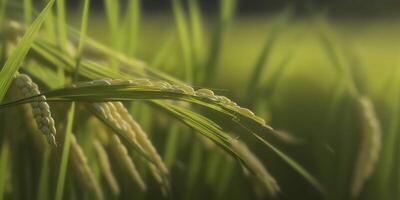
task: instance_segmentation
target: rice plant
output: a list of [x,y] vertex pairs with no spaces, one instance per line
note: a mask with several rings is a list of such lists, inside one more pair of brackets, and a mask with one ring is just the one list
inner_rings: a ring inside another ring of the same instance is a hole
[[[398,110],[400,70],[391,70],[390,76],[380,83],[383,93],[375,92],[368,83],[367,68],[359,50],[345,40],[330,21],[325,12],[312,13],[301,21],[296,21],[296,7],[288,4],[268,21],[260,20],[255,23],[267,27],[256,33],[260,35],[256,42],[240,43],[250,38],[235,36],[238,32],[243,36],[250,21],[239,14],[242,1],[222,0],[210,5],[198,0],[170,0],[167,12],[153,16],[142,6],[148,2],[137,0],[106,0],[100,1],[83,0],[72,9],[70,2],[59,0],[35,1],[31,0],[11,1],[2,0],[0,4],[1,69],[0,74],[0,199],[234,199],[397,199],[399,195],[398,148]],[[323,64],[315,68],[330,75],[326,80],[303,74],[310,71],[302,61],[305,43],[319,49],[313,58],[320,56]],[[146,30],[154,19],[158,20],[156,30]],[[240,46],[239,53],[235,55],[235,47]],[[253,53],[246,53],[247,44]],[[239,69],[240,77],[233,75]]]

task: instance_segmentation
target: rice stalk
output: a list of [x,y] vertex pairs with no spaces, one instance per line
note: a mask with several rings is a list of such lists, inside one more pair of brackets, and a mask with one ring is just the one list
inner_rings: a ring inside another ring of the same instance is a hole
[[[63,195],[64,191],[65,181],[67,170],[68,163],[70,156],[71,152],[70,154],[71,145],[72,147],[71,141],[75,139],[72,133],[75,109],[75,103],[73,102],[69,108],[67,114],[66,128],[65,129],[64,140],[62,152],[61,157],[61,161],[57,181],[55,197],[56,200],[62,200]],[[72,148],[77,148],[76,144],[73,144],[76,146]],[[75,149],[75,154],[77,150]]]
[[198,181],[200,171],[202,163],[203,152],[200,145],[199,141],[195,140],[193,145],[192,143],[192,146],[190,156],[189,164],[187,174],[188,172],[188,175],[186,187],[186,199],[188,199],[195,198],[192,195],[195,187]]
[[164,152],[164,156],[163,156],[165,164],[168,169],[170,169],[173,164],[175,160],[176,155],[178,150],[179,138],[179,128],[177,124],[172,124],[172,125],[169,129],[167,134],[168,134],[165,148]]
[[[119,20],[119,15],[120,11],[119,4],[119,0],[104,0],[105,10],[110,32],[110,36],[112,48],[116,51],[120,51],[120,41],[118,32]],[[110,58],[110,60],[111,68],[117,71],[118,67],[118,62],[114,59]]]
[[188,6],[190,19],[191,39],[193,58],[193,63],[195,68],[201,67],[201,63],[200,63],[203,59],[202,51],[204,47],[203,46],[203,42],[202,19],[200,7],[199,2],[198,0],[189,0],[188,2]]
[[9,145],[7,142],[3,141],[2,146],[1,144],[0,161],[0,200],[3,200],[8,176],[7,175],[7,169],[9,160],[9,156],[10,152]]
[[215,27],[215,31],[213,32],[208,52],[209,52],[206,64],[206,69],[203,75],[203,82],[206,83],[212,81],[215,78],[211,75],[217,72],[218,63],[220,59],[222,52],[221,50],[223,45],[224,40],[224,36],[226,33],[230,24],[232,23],[236,6],[237,0],[220,0],[219,3],[219,18],[217,23]]
[[[276,44],[277,40],[284,29],[284,28],[289,22],[293,14],[293,10],[289,7],[282,13],[278,20],[273,26],[271,30],[268,34],[264,44],[255,64],[253,71],[250,78],[248,82],[247,91],[247,97],[252,97],[256,95],[257,87],[259,87],[259,83],[264,70],[265,72],[266,65],[268,61],[274,46]],[[249,101],[254,101],[255,98],[250,98]],[[250,102],[251,105],[255,102]]]
[[50,176],[49,170],[50,164],[49,159],[50,161],[50,150],[45,150],[45,151],[42,158],[40,174],[39,183],[37,189],[37,199],[44,200],[50,199],[49,198],[49,192],[48,192],[50,187],[49,174]]
[[29,25],[31,23],[32,19],[32,0],[23,0],[24,16],[24,20],[26,25]]
[[191,46],[189,30],[188,23],[187,23],[185,14],[182,3],[182,0],[172,0],[172,5],[173,11],[175,18],[177,30],[179,35],[180,43],[182,51],[184,64],[185,68],[185,78],[187,82],[192,83],[193,81],[193,54]]
[[56,2],[57,20],[58,42],[58,44],[60,48],[64,51],[68,50],[67,49],[67,45],[68,41],[67,36],[66,21],[66,17],[65,10],[66,12],[65,5],[65,0],[57,0]]
[[126,55],[131,56],[135,56],[138,46],[139,41],[138,38],[139,38],[140,22],[141,9],[140,8],[141,0],[129,0],[126,11],[127,13],[124,19],[126,27],[126,33],[124,34],[127,46],[125,48]]
[[111,189],[112,193],[116,196],[118,196],[120,192],[120,189],[116,179],[112,171],[109,158],[106,151],[100,141],[96,140],[93,143],[96,153],[99,165],[102,173],[109,186]]
[[[4,16],[5,18],[6,9],[8,0],[1,0],[0,3],[0,24],[3,24]],[[0,27],[0,31],[2,31],[3,27],[1,25]]]
[[357,100],[359,116],[361,121],[362,127],[362,138],[360,147],[353,174],[353,177],[351,189],[351,193],[352,197],[357,197],[361,191],[366,181],[370,177],[374,170],[379,157],[381,146],[381,139],[382,135],[379,121],[375,113],[373,104],[370,99],[364,96],[360,96]]
[[[56,44],[57,43],[56,30],[54,24],[54,15],[52,10],[48,11],[46,18],[44,22],[44,25],[46,30],[44,34],[44,38],[45,38],[52,43]],[[47,0],[44,0],[42,1],[47,2]]]
[[24,74],[18,73],[15,77],[15,83],[18,88],[25,98],[26,97],[37,96],[36,101],[31,103],[32,112],[36,122],[36,124],[39,129],[46,136],[48,143],[52,145],[57,146],[55,138],[56,131],[55,124],[54,120],[51,114],[50,108],[46,101],[46,97],[42,95],[38,96],[40,92],[37,85],[32,81],[30,77]]
[[91,169],[89,166],[87,159],[81,147],[76,140],[75,135],[71,134],[71,141],[70,163],[71,169],[74,176],[78,183],[84,190],[89,192],[96,199],[100,199],[98,200],[105,199],[103,195],[102,190]]

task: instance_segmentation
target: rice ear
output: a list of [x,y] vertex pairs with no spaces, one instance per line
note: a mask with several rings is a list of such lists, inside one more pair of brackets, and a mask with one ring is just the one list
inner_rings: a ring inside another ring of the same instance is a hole
[[[50,108],[46,101],[46,97],[43,95],[37,97],[34,102],[30,103],[32,110],[33,115],[35,119],[37,126],[39,129],[47,138],[48,143],[57,146],[55,138],[56,131],[55,124],[54,120],[51,114]],[[28,97],[35,96],[40,94],[37,84],[34,83],[28,75],[16,73],[14,82],[24,97]]]
[[95,199],[101,200],[104,199],[104,198],[100,185],[94,175],[91,169],[88,164],[87,158],[84,153],[81,147],[78,143],[74,135],[72,133],[71,136],[71,144],[70,155],[69,160],[70,158],[70,164],[72,171],[75,176],[75,178],[77,181],[85,190],[86,191],[91,193]]
[[100,141],[96,139],[93,143],[94,145],[94,149],[95,149],[98,160],[99,165],[105,179],[110,187],[113,194],[117,196],[120,194],[120,189],[116,179],[112,171],[109,158],[106,151]]
[[362,96],[357,99],[358,112],[358,116],[360,120],[362,131],[362,138],[360,147],[354,169],[351,190],[351,196],[355,198],[358,196],[368,178],[370,177],[374,170],[379,157],[379,153],[381,148],[381,140],[382,134],[380,124],[375,112],[373,104],[369,98],[364,96]]
[[[229,138],[232,149],[234,149],[242,158],[247,164],[247,168],[252,171],[255,176],[256,179],[259,184],[256,184],[256,187],[262,186],[263,189],[259,190],[262,191],[267,191],[268,194],[272,196],[276,196],[280,189],[278,184],[274,177],[270,174],[261,161],[257,158],[255,154],[251,152],[247,145],[240,141],[236,139],[232,138]],[[248,176],[251,176],[251,172],[245,171]]]
[[122,167],[126,170],[133,180],[133,181],[137,183],[140,189],[143,191],[147,190],[147,189],[146,185],[136,167],[133,161],[129,155],[127,150],[126,148],[121,142],[118,136],[114,134],[110,134],[109,137],[110,143],[110,147],[114,156],[118,161]]

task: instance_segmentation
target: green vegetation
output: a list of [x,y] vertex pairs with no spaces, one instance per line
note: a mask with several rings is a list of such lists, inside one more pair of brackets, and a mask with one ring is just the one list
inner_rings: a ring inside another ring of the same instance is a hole
[[[0,62],[0,199],[273,199],[398,199],[400,195],[399,148],[395,145],[400,141],[399,126],[400,72],[397,59],[399,51],[398,28],[387,29],[399,24],[396,20],[382,19],[370,22],[377,28],[370,28],[358,20],[329,19],[324,11],[296,20],[294,8],[289,5],[273,16],[242,16],[236,14],[238,2],[234,0],[220,0],[213,14],[205,13],[199,0],[171,0],[170,12],[159,15],[144,12],[141,7],[143,0],[130,0],[124,3],[114,0],[104,0],[104,10],[92,12],[91,0],[79,1],[79,11],[71,12],[63,0],[34,1],[28,0],[17,2],[2,0],[0,4]],[[51,143],[54,136],[57,144]]]

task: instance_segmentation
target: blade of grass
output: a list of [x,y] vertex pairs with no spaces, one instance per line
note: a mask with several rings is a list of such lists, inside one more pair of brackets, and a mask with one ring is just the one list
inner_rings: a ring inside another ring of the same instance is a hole
[[[45,35],[46,34],[45,38],[49,40],[50,42],[55,44],[57,43],[56,32],[54,25],[54,18],[53,11],[51,10],[46,14],[48,15],[45,20],[44,23],[44,25],[46,29]],[[42,0],[45,2],[47,2],[47,0]]]
[[221,50],[223,45],[223,41],[224,35],[228,27],[232,21],[236,5],[236,0],[220,0],[220,12],[219,19],[212,37],[210,46],[206,68],[203,75],[203,83],[207,83],[212,82],[214,78],[214,74],[216,74],[219,60],[221,55]]
[[201,147],[198,140],[193,140],[194,144],[192,146],[190,158],[188,172],[187,170],[188,175],[188,179],[187,179],[185,199],[192,199],[193,197],[193,191],[195,188],[196,184],[198,180],[200,169],[202,166],[202,155],[203,153]]
[[23,1],[24,15],[24,19],[25,23],[27,26],[31,23],[32,19],[32,0],[25,0]]
[[67,121],[64,140],[63,149],[61,158],[61,162],[58,176],[57,181],[55,197],[55,200],[62,200],[63,198],[65,182],[66,175],[67,171],[69,155],[70,152],[71,138],[73,124],[75,109],[75,103],[72,103],[67,115]]
[[150,61],[150,66],[153,68],[160,68],[163,63],[171,54],[171,49],[173,46],[175,42],[175,38],[173,34],[168,33],[163,42],[160,46],[159,50],[157,50],[155,55],[153,57],[151,63]]
[[65,6],[65,0],[56,0],[57,15],[57,19],[58,37],[59,41],[58,42],[60,48],[64,51],[68,50],[67,49],[67,40],[68,42],[67,35],[66,23]]
[[289,6],[278,18],[277,22],[273,26],[268,34],[260,54],[257,59],[255,66],[248,83],[246,97],[248,97],[249,105],[252,107],[256,98],[253,96],[257,94],[257,89],[259,86],[262,75],[265,70],[270,55],[277,40],[284,29],[283,29],[292,17],[293,13],[293,9]]
[[[0,24],[2,25],[3,23],[4,18],[5,16],[7,4],[8,0],[1,0],[0,3]],[[0,30],[2,30],[3,26],[1,26],[0,25]]]
[[135,55],[137,50],[139,41],[138,39],[140,27],[140,0],[130,0],[128,3],[126,14],[125,18],[126,30],[125,36],[126,42],[125,52],[127,56],[131,57]]
[[9,147],[8,143],[3,141],[3,143],[1,147],[0,158],[0,200],[3,200],[4,198],[4,193],[6,185],[7,173],[7,169],[9,153]]
[[165,164],[168,168],[171,168],[175,160],[176,155],[178,148],[177,149],[178,145],[179,138],[178,136],[179,132],[179,128],[177,124],[172,124],[171,128],[168,131],[168,133],[164,156],[163,156]]
[[180,43],[182,51],[184,64],[185,68],[184,67],[185,73],[185,80],[190,83],[194,82],[193,81],[193,62],[191,48],[190,38],[188,25],[186,19],[186,18],[181,0],[172,0],[172,5],[173,11],[175,18],[176,27],[178,32]]
[[85,42],[87,29],[88,23],[89,12],[90,4],[90,0],[84,0],[83,7],[83,12],[81,22],[81,28],[79,40],[77,57],[76,64],[76,70],[74,74],[74,81],[77,81],[78,79],[79,71],[81,64],[81,57],[83,52],[82,52]]
[[[66,26],[66,16],[65,11],[66,13],[65,6],[65,0],[56,0],[57,16],[58,40],[59,47],[62,51],[67,52],[67,45],[68,39]],[[57,67],[57,77],[59,78],[60,82],[65,82],[64,78],[65,78],[64,74],[64,70],[60,67]]]
[[390,191],[388,185],[391,185],[391,178],[392,180],[391,174],[396,174],[392,172],[395,167],[396,155],[396,135],[399,129],[400,97],[400,78],[399,74],[400,70],[397,70],[396,76],[397,75],[396,79],[391,81],[394,87],[393,87],[391,99],[389,105],[391,109],[389,121],[388,126],[386,133],[386,137],[384,137],[383,146],[381,157],[380,165],[381,169],[379,177],[379,184],[382,196],[387,198],[389,197]]
[[235,167],[234,168],[234,163],[230,160],[228,160],[228,161],[224,163],[223,169],[218,180],[219,180],[217,184],[217,193],[216,195],[217,199],[221,199],[226,192],[229,187],[231,179],[232,179]]
[[[57,182],[55,200],[62,200],[63,194],[64,192],[65,178],[67,171],[68,162],[70,150],[71,140],[72,129],[75,115],[75,102],[72,102],[71,106],[68,111],[67,119],[66,124],[66,129],[63,148],[61,160],[60,169]],[[77,58],[76,63],[76,70],[74,74],[74,80],[77,80],[79,72],[81,59],[82,50],[85,42],[87,28],[90,3],[89,0],[84,0],[83,5],[83,12],[81,22],[81,28],[79,41]]]
[[17,45],[15,49],[7,60],[0,72],[0,102],[1,102],[12,81],[13,75],[18,69],[22,63],[32,44],[35,38],[35,37],[47,15],[47,13],[51,8],[55,0],[50,0],[28,29]]
[[191,34],[191,38],[193,57],[193,61],[194,69],[196,69],[200,66],[200,62],[202,59],[203,41],[202,24],[201,13],[198,0],[189,0],[188,3],[189,12],[190,20]]
[[[119,5],[119,0],[104,0],[105,10],[108,22],[110,33],[111,44],[114,50],[119,51],[120,49],[120,38],[118,37],[119,15],[120,10]],[[115,59],[111,59],[111,67],[115,70],[119,69],[118,68],[118,63]]]
[[49,198],[49,173],[49,166],[50,152],[49,150],[45,150],[42,160],[41,165],[40,175],[39,182],[38,186],[37,199],[44,200],[50,199]]

